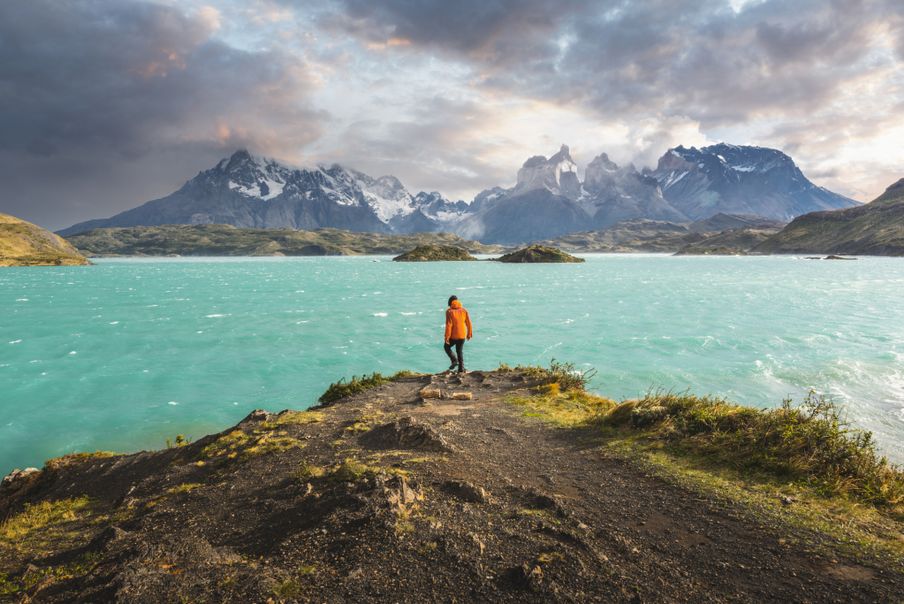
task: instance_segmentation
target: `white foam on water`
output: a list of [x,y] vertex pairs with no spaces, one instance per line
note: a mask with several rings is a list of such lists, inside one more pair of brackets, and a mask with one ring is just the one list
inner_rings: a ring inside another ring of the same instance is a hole
[[16,339],[16,340],[9,341],[8,343],[12,345],[21,343],[24,340],[20,339]]
[[168,401],[167,405],[176,406],[180,404],[176,401]]
[[71,356],[77,355],[77,351],[73,351],[75,350],[71,351],[68,354]]
[[412,316],[417,315],[422,313],[416,312],[400,312],[399,314],[403,316]]
[[386,312],[376,312],[378,313],[373,313],[373,316],[376,317],[388,317],[388,313]]
[[27,298],[20,298],[16,299],[16,302],[27,302],[30,300]]
[[120,323],[119,321],[112,321],[108,323],[111,325],[116,325]]
[[231,315],[227,314],[209,314],[204,316],[206,317],[204,318],[223,318]]

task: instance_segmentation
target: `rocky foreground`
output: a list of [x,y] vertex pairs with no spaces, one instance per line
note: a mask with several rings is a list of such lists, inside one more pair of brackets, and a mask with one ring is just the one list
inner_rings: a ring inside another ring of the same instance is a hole
[[[165,450],[124,455],[102,453],[75,455],[49,461],[45,468],[7,477],[0,492],[0,601],[183,602],[377,601],[636,602],[888,602],[900,600],[904,585],[900,562],[879,562],[845,553],[835,541],[806,530],[767,521],[724,498],[681,486],[606,448],[593,430],[560,429],[531,416],[513,397],[530,395],[549,381],[526,370],[504,370],[469,374],[399,377],[309,411],[253,412],[237,426],[188,444],[180,437]],[[558,397],[558,384],[544,390]]]

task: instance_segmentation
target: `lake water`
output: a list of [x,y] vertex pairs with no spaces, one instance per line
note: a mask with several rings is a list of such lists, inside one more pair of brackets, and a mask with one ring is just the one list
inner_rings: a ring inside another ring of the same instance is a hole
[[465,350],[469,369],[492,369],[500,363],[546,364],[553,358],[598,371],[592,389],[615,398],[634,397],[654,388],[717,394],[754,407],[775,406],[788,395],[798,400],[812,387],[842,403],[854,424],[874,431],[882,449],[898,462],[904,461],[904,259],[864,258],[852,262],[810,261],[792,257],[674,257],[658,255],[588,255],[581,265],[505,265],[491,262],[400,264],[383,257],[101,260],[93,267],[0,269],[0,473],[74,451],[155,449],[180,432],[194,438],[226,428],[255,408],[274,410],[309,407],[330,383],[343,376],[408,369],[429,372],[444,370],[448,364],[441,347],[445,301],[456,293],[473,317],[476,334]]

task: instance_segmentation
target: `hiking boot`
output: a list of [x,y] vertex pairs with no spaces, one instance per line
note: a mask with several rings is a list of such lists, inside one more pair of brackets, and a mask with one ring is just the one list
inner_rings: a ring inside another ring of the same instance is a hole
[[446,372],[449,373],[455,371],[456,367],[457,367],[457,363],[453,363],[447,370]]
[[467,372],[464,367],[460,367],[457,372],[459,375],[466,374]]

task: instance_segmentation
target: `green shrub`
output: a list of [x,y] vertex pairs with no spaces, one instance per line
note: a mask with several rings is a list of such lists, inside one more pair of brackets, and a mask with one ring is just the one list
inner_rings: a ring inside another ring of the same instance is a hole
[[799,406],[786,399],[779,408],[760,410],[738,406],[718,398],[659,392],[650,394],[639,400],[622,403],[600,419],[603,426],[645,431],[651,437],[663,439],[675,450],[703,456],[710,461],[746,470],[759,471],[803,481],[827,494],[845,493],[865,502],[894,506],[904,503],[904,473],[877,453],[871,433],[853,428],[842,418],[840,408],[829,400],[811,392]]
[[[552,359],[548,368],[537,366],[516,366],[513,371],[522,373],[525,377],[536,380],[544,384],[558,383],[562,392],[572,390],[579,391],[585,389],[589,382],[596,374],[596,369],[581,371],[576,369],[572,363],[562,363]],[[512,371],[507,365],[500,365],[499,371]]]
[[380,372],[375,372],[368,376],[353,376],[350,381],[346,382],[344,378],[331,384],[318,400],[323,404],[328,404],[388,383],[392,382],[393,380],[421,375],[407,370],[402,370],[389,377],[383,376]]

